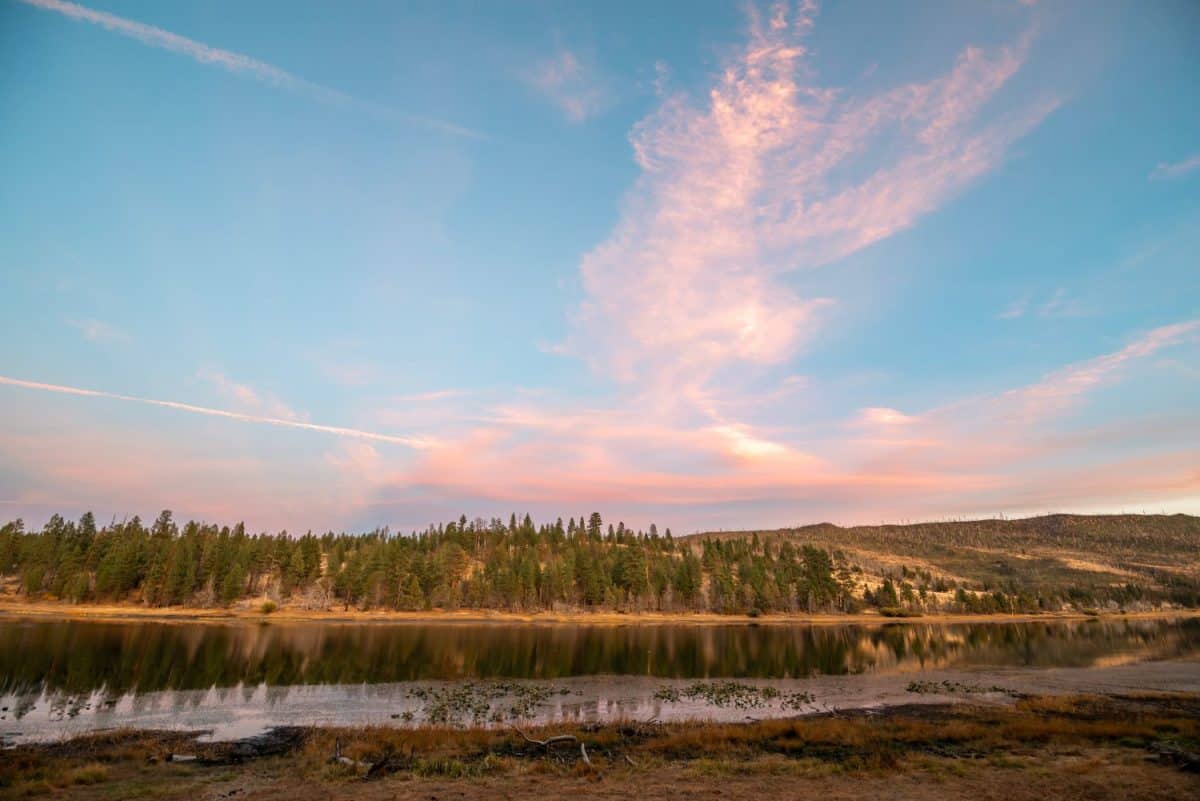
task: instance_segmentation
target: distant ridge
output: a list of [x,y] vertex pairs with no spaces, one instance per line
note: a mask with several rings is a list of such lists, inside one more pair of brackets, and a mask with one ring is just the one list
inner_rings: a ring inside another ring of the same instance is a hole
[[896,567],[955,577],[983,586],[1018,585],[1031,586],[1044,584],[1090,586],[1136,583],[1163,588],[1195,584],[1200,578],[1200,517],[1187,514],[1137,514],[1085,515],[1058,513],[1018,519],[992,519],[841,527],[827,522],[778,529],[711,532],[690,535],[682,539],[695,544],[708,539],[730,540],[756,537],[760,540],[808,543],[843,552],[854,562],[879,575],[894,573]]

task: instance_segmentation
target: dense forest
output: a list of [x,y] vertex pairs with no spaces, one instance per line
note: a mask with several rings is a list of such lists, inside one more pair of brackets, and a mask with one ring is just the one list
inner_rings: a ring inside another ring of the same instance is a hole
[[137,516],[98,528],[91,512],[72,523],[55,514],[39,531],[26,531],[20,519],[0,527],[0,577],[11,593],[74,602],[133,602],[153,606],[291,605],[306,609],[448,609],[665,611],[762,612],[852,612],[872,605],[891,615],[933,611],[986,612],[1029,612],[1104,605],[1197,604],[1195,585],[1169,590],[1128,581],[1079,584],[1012,579],[969,581],[902,564],[858,565],[841,549],[764,535],[675,537],[651,525],[648,532],[605,523],[598,514],[536,526],[530,517],[468,521],[465,517],[406,536],[383,529],[364,534],[249,534],[241,523],[230,527],[190,521],[181,526],[164,510],[148,528]]

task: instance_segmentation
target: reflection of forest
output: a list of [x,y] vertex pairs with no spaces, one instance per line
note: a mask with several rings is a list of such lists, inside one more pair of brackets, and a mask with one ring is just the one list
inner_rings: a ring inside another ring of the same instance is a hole
[[169,689],[371,683],[464,678],[553,678],[610,674],[682,678],[719,677],[782,678],[972,666],[1088,666],[1121,657],[1162,658],[1200,652],[1200,619],[1146,621],[864,626],[664,626],[350,625],[290,624],[264,626],[192,624],[68,622],[0,622],[0,694],[54,692],[78,696],[102,689],[112,696]]

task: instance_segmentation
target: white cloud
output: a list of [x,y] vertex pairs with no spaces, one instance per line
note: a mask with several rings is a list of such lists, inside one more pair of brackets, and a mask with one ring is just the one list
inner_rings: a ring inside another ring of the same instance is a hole
[[1153,180],[1172,179],[1179,178],[1200,168],[1200,153],[1175,163],[1159,162],[1149,176]]
[[153,26],[62,0],[18,0],[25,4],[61,14],[69,18],[97,25],[115,33],[137,40],[144,44],[184,55],[199,63],[217,66],[234,73],[247,75],[267,85],[308,96],[319,101],[352,108],[383,118],[419,125],[457,136],[484,138],[480,133],[456,124],[420,115],[399,112],[384,106],[355,98],[343,92],[306,80],[278,67],[245,55],[214,47]]
[[81,320],[67,320],[68,324],[80,331],[84,337],[89,341],[101,344],[126,344],[132,342],[132,337],[124,331],[104,322],[93,319],[83,319]]
[[278,426],[323,433],[349,438],[403,445],[415,449],[429,448],[434,441],[427,438],[392,435],[345,427],[315,424],[291,418],[280,418],[248,413],[238,412],[186,403],[146,398],[83,388],[32,381],[0,375],[0,384],[33,390],[84,397],[101,398],[161,407],[191,413],[245,422]]
[[1028,295],[1015,301],[997,315],[997,319],[1015,319],[1024,316],[1028,308],[1030,300]]

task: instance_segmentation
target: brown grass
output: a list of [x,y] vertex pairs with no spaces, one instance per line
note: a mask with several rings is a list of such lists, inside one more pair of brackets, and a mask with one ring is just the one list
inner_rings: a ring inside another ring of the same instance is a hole
[[[703,798],[719,786],[728,798],[762,798],[749,790],[754,782],[773,784],[793,798],[800,782],[823,798],[839,798],[848,788],[887,776],[889,784],[909,787],[914,795],[888,793],[888,798],[916,797],[918,788],[945,790],[939,797],[1037,798],[1029,789],[1059,787],[1045,798],[1196,798],[1200,782],[1169,765],[1150,764],[1151,747],[1200,748],[1200,696],[1143,694],[1121,697],[1074,696],[1029,698],[1008,706],[911,706],[873,715],[863,713],[734,724],[632,722],[570,729],[586,745],[593,767],[586,766],[573,742],[549,748],[532,745],[517,731],[474,729],[313,729],[292,753],[219,768],[165,760],[170,753],[196,753],[220,759],[223,746],[201,746],[184,733],[116,732],[0,752],[0,798],[47,797],[81,799],[153,797],[197,798],[197,789],[212,788],[211,798],[276,799],[437,797],[453,788],[453,797],[484,798],[484,788],[523,786],[536,796],[601,798],[636,785],[642,798],[669,797],[668,786],[689,786]],[[365,765],[386,759],[390,767],[382,779],[364,782]],[[350,766],[330,762],[337,741],[343,755],[364,765]],[[552,726],[525,732],[537,740],[569,729]]]

